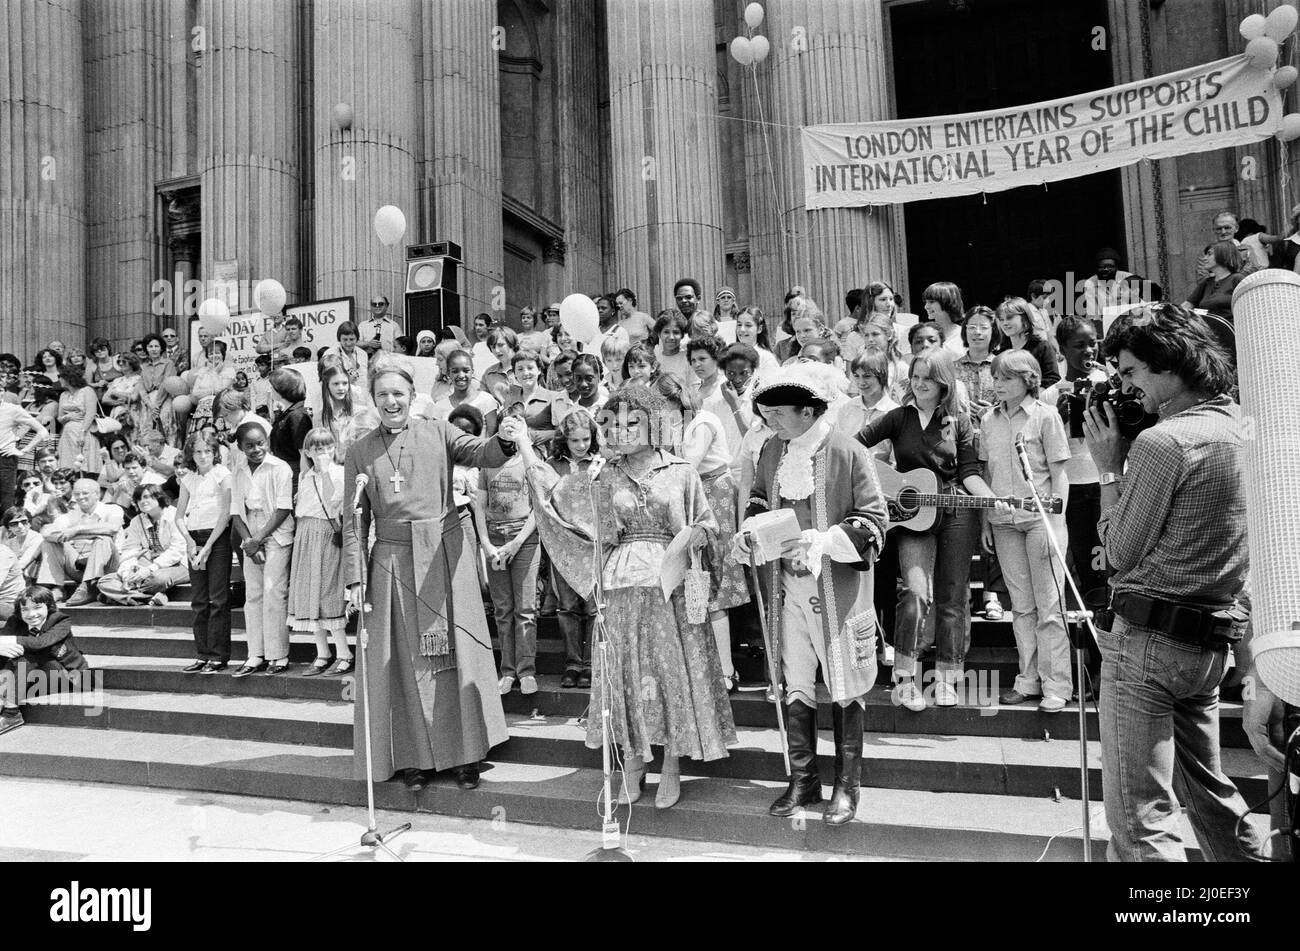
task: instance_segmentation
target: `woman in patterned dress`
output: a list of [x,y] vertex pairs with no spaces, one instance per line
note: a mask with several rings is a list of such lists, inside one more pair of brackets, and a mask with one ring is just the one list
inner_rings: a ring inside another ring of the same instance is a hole
[[[591,710],[601,710],[607,690],[611,693],[611,728],[624,753],[625,792],[632,803],[639,798],[652,745],[665,747],[656,807],[669,808],[680,796],[680,756],[707,761],[727,757],[727,746],[737,740],[715,641],[707,626],[687,621],[684,595],[680,586],[666,602],[661,582],[665,549],[679,532],[690,530],[690,548],[701,552],[719,528],[694,467],[659,448],[672,427],[664,398],[647,387],[631,383],[612,395],[605,408],[605,434],[614,458],[593,483],[585,472],[559,478],[537,455],[526,436],[518,441],[533,497],[536,523],[554,565],[581,597],[593,592],[596,565],[593,541],[600,534],[605,633],[610,646],[604,663],[594,656]],[[587,745],[596,749],[601,743],[600,717],[588,718]]]

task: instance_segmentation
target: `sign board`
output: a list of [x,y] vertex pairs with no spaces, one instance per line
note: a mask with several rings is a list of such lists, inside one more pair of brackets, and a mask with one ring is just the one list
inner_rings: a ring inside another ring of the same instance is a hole
[[1077,177],[1151,160],[1252,144],[1275,136],[1283,116],[1282,96],[1273,81],[1275,70],[1253,68],[1244,56],[1239,56],[1096,92],[1025,106],[959,115],[877,122],[809,126],[802,130],[805,203],[807,210],[889,204],[985,193]]
[[[346,297],[286,307],[285,316],[296,316],[304,322],[300,343],[311,351],[313,359],[320,348],[337,345],[337,329],[340,324],[353,319],[353,298]],[[227,359],[233,366],[251,375],[254,371],[253,364],[257,354],[255,347],[258,338],[272,329],[272,319],[260,313],[250,313],[231,317],[228,333],[219,338],[227,344]],[[199,352],[198,334],[199,323],[197,316],[190,321],[190,353]]]

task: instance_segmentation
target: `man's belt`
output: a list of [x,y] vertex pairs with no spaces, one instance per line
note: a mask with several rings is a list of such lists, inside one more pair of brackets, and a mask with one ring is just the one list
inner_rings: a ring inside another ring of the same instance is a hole
[[1241,640],[1248,615],[1238,607],[1216,610],[1151,597],[1133,592],[1123,591],[1115,593],[1112,602],[1112,610],[1131,624],[1149,628],[1181,641],[1217,649],[1227,647]]

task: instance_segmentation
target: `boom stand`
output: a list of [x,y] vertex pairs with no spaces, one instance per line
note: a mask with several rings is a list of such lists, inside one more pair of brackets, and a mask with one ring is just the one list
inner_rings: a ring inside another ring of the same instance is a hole
[[[1086,678],[1086,644],[1077,623],[1080,619],[1084,622],[1095,643],[1099,641],[1092,620],[1093,611],[1066,612],[1062,592],[1057,592],[1062,598],[1062,618],[1075,651],[1075,661],[1078,673],[1078,713],[1080,780],[1084,862],[1089,863],[1092,859],[1088,755],[1087,704],[1087,692],[1084,686]],[[1066,560],[1033,480],[1026,472],[1026,481],[1033,496],[1036,508],[1052,549],[1070,588],[1081,608],[1085,603],[1073,578],[1066,567]]]
[[363,563],[363,570],[359,573],[362,610],[357,615],[357,641],[359,664],[357,669],[363,713],[363,722],[365,734],[365,752],[368,824],[357,845],[348,845],[316,857],[313,861],[321,861],[360,848],[382,851],[399,862],[404,860],[388,846],[387,842],[412,829],[412,823],[404,823],[387,832],[378,832],[375,811],[370,707],[368,697],[367,666],[366,662],[368,635],[364,618],[371,608],[366,602],[366,577],[364,548],[366,540],[361,527],[360,491],[357,495],[358,502],[353,511],[353,525],[359,546],[359,556]]
[[588,492],[592,508],[595,539],[594,575],[596,614],[593,620],[594,648],[597,657],[601,687],[601,716],[603,792],[602,846],[587,853],[584,862],[634,862],[633,858],[621,845],[620,827],[614,817],[613,782],[613,759],[611,731],[610,687],[608,657],[609,644],[605,622],[605,606],[603,586],[603,551],[600,532],[601,516],[597,502],[593,476],[588,483]]

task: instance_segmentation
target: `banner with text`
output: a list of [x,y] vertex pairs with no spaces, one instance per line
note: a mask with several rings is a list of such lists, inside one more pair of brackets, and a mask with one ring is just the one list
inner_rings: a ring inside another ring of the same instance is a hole
[[[337,329],[340,324],[353,319],[353,298],[347,297],[290,306],[284,309],[285,317],[296,316],[303,322],[303,328],[298,343],[311,351],[313,358],[320,348],[337,345]],[[231,316],[228,332],[219,339],[227,343],[227,362],[250,374],[254,371],[253,363],[257,355],[255,348],[259,338],[273,329],[273,320],[259,312]],[[196,317],[191,319],[190,334],[190,353],[196,353],[201,349],[198,340],[199,321]]]
[[1243,55],[1110,89],[1033,105],[968,114],[870,123],[850,123],[804,127],[802,134],[806,209],[817,209],[889,204],[991,192],[1076,177],[1154,159],[1251,144],[1275,135],[1283,115],[1282,96],[1273,83],[1273,71],[1252,67]]

